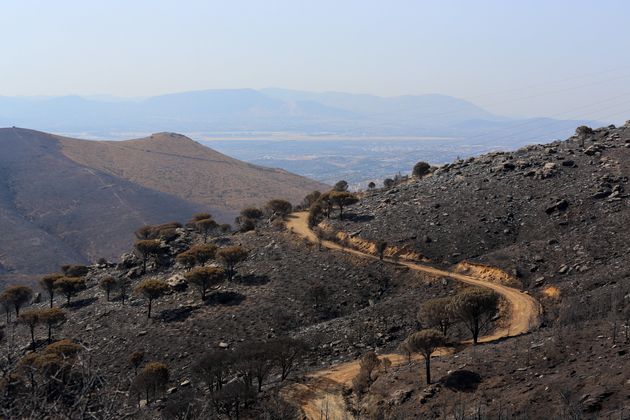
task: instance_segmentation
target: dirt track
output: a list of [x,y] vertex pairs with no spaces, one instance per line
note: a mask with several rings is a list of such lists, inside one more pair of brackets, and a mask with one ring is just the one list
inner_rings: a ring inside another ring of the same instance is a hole
[[[308,382],[289,386],[283,392],[284,397],[297,403],[301,408],[308,419],[328,418],[334,420],[349,419],[353,416],[346,409],[344,399],[341,393],[344,387],[350,386],[353,379],[359,371],[359,361],[352,361],[311,373]],[[534,298],[516,289],[503,285],[489,282],[470,276],[404,260],[394,260],[385,258],[386,262],[402,265],[414,270],[423,272],[442,277],[446,277],[469,284],[491,289],[504,297],[510,303],[510,318],[506,327],[495,330],[492,334],[480,337],[479,342],[486,343],[510,336],[514,336],[526,333],[539,325],[540,319],[540,305]],[[287,222],[287,228],[294,233],[313,242],[317,242],[317,237],[308,225],[308,212],[299,212],[290,216]],[[378,259],[375,255],[368,254],[349,248],[345,248],[334,242],[328,241],[322,241],[322,246],[327,248],[346,252],[363,258]],[[404,362],[405,358],[398,354],[380,355],[389,358],[394,366]]]

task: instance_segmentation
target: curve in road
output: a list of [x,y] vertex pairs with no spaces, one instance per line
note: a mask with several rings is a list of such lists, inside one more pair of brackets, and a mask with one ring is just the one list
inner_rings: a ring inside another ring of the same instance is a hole
[[[341,393],[344,387],[351,385],[353,379],[359,371],[358,360],[340,364],[309,374],[308,382],[291,385],[284,390],[284,397],[299,404],[307,419],[348,419],[353,417],[347,410]],[[413,270],[437,276],[446,277],[472,285],[491,289],[505,298],[510,303],[510,318],[506,326],[480,338],[479,343],[485,343],[508,337],[527,333],[540,324],[540,305],[533,297],[516,289],[501,284],[493,283],[471,276],[409,261],[384,258],[386,262],[408,267]],[[308,212],[298,212],[289,216],[286,226],[292,232],[314,243],[318,242],[318,238],[308,225]],[[343,247],[335,242],[323,240],[321,244],[326,248],[341,251],[364,258],[379,259],[375,256],[354,249]],[[389,358],[394,366],[404,362],[405,358],[398,354],[380,355]]]

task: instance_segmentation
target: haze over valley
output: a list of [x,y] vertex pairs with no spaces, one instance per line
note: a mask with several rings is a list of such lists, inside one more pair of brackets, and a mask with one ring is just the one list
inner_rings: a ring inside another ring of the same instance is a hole
[[329,184],[345,178],[355,188],[365,187],[366,183],[407,172],[418,159],[440,164],[494,150],[510,150],[529,144],[569,136],[578,124],[604,125],[597,121],[543,118],[510,118],[493,114],[468,101],[438,94],[394,97],[383,97],[336,92],[318,93],[280,89],[231,89],[187,92],[133,100],[110,97],[106,99],[74,96],[42,98],[0,97],[0,126],[16,125],[69,136],[91,139],[122,139],[146,136],[157,131],[175,131],[189,136],[228,155],[247,162],[284,169]]

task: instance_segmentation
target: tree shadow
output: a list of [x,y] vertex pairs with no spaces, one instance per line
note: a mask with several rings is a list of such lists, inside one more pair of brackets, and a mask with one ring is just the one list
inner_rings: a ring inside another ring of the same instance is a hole
[[456,392],[465,392],[470,393],[475,391],[481,381],[481,377],[478,373],[466,370],[458,370],[452,372],[442,379],[441,382],[449,389]]
[[241,294],[237,292],[228,291],[226,292],[216,292],[209,296],[208,297],[205,302],[206,305],[212,305],[216,304],[228,306],[237,306],[245,300],[245,295]]
[[269,276],[263,275],[255,275],[251,274],[249,275],[236,277],[233,281],[235,283],[247,286],[257,286],[264,285],[270,282]]
[[67,308],[71,310],[77,310],[90,305],[98,300],[98,298],[96,297],[89,297],[91,298],[86,298],[72,301],[68,304],[63,305]]
[[351,221],[360,223],[363,222],[368,222],[374,219],[374,215],[362,215],[351,212],[344,212],[343,219],[346,221]]
[[167,323],[172,322],[180,322],[186,320],[193,312],[194,308],[190,306],[184,306],[184,307],[162,310],[159,315],[158,318],[162,321]]

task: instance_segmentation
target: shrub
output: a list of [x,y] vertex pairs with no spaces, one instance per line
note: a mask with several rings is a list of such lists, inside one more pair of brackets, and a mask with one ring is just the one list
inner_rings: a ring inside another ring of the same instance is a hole
[[426,175],[430,172],[431,167],[427,162],[421,161],[414,165],[412,172],[412,175],[417,178],[420,178]]
[[64,275],[68,277],[82,277],[88,274],[89,270],[89,268],[85,266],[81,265],[62,265],[61,269]]
[[249,207],[242,210],[241,209],[240,216],[244,219],[248,219],[257,220],[263,217],[263,211],[258,208],[253,207]]
[[145,355],[144,351],[139,350],[141,351],[134,351],[129,357],[128,362],[129,360],[129,365],[134,368],[134,372],[137,376],[138,370],[144,360]]
[[266,208],[272,216],[276,216],[283,217],[289,214],[293,209],[291,203],[285,200],[279,199],[273,199],[266,204]]
[[166,364],[158,362],[151,362],[146,365],[134,379],[132,384],[132,388],[138,396],[141,392],[145,393],[147,404],[150,402],[150,392],[152,392],[154,397],[156,397],[158,393],[164,391],[169,379],[169,371]]
[[348,183],[344,180],[340,180],[334,185],[333,190],[337,192],[344,192],[348,190]]
[[309,208],[318,201],[321,195],[321,191],[313,191],[313,192],[306,195],[302,201],[302,207],[306,209],[307,208]]

